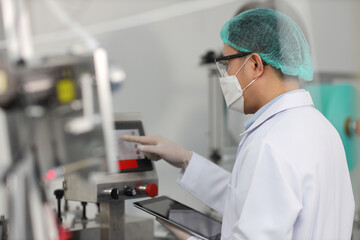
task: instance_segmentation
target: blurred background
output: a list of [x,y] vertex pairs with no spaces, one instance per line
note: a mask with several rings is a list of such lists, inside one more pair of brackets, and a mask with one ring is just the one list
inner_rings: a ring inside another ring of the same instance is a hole
[[[219,99],[214,101],[219,95],[214,66],[209,59],[221,54],[222,44],[219,34],[222,25],[245,6],[251,7],[255,1],[223,0],[67,0],[57,1],[69,16],[91,34],[108,53],[109,60],[122,68],[126,74],[126,79],[119,90],[113,93],[112,97],[114,112],[138,112],[142,114],[146,135],[162,135],[190,150],[212,159],[225,168],[231,170],[240,134],[243,130],[243,124],[249,116],[243,117],[235,113],[227,112]],[[302,29],[308,39],[312,53],[315,72],[314,80],[309,83],[302,82],[302,86],[310,91],[316,106],[332,123],[340,133],[346,150],[356,203],[356,212],[360,210],[360,185],[359,148],[358,139],[360,131],[357,127],[359,89],[360,91],[359,72],[360,2],[355,0],[283,0],[281,1],[257,1],[256,4],[268,4],[292,17]],[[67,25],[56,17],[46,0],[30,0],[29,9],[34,46],[34,54],[38,56],[48,56],[83,51],[82,40],[71,31]],[[205,205],[176,184],[179,170],[161,161],[155,162],[158,176],[159,195],[166,195],[204,212],[212,213]],[[151,218],[150,216],[134,208],[131,201],[125,201],[126,213]],[[50,196],[54,190],[62,186],[62,179],[58,178],[46,185],[46,190]],[[356,213],[352,239],[360,239],[360,220]],[[0,32],[0,55],[6,55],[6,44],[4,40],[4,33]],[[0,197],[0,215],[6,215],[6,200]],[[89,206],[88,214],[92,216],[97,211],[95,206]],[[49,197],[51,206],[56,207],[56,198]],[[161,235],[164,230],[156,225],[154,230]],[[0,195],[5,197],[5,191],[3,186]],[[79,203],[72,203],[71,207],[75,208]]]

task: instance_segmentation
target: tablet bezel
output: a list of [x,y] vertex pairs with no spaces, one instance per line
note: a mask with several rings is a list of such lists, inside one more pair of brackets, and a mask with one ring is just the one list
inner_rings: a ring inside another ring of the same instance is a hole
[[194,209],[175,200],[166,196],[161,196],[154,198],[132,203],[134,206],[152,215],[161,219],[178,227],[195,236],[205,240],[211,239],[215,239],[215,238],[218,234],[215,235],[208,238],[204,236],[199,233],[189,229],[179,224],[178,223],[168,219],[161,215],[151,210],[140,205],[139,203],[145,202],[148,203],[157,202],[166,199],[173,201],[186,207],[195,212],[199,213],[204,216],[213,220],[220,223],[221,226],[221,222],[209,216]]

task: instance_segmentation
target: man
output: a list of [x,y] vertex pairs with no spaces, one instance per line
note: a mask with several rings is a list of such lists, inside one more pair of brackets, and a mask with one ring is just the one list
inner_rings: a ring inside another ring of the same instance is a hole
[[[218,166],[195,153],[190,152],[159,136],[145,137],[124,137],[124,140],[142,143],[137,148],[155,160],[162,158],[174,166],[183,168],[179,178],[179,184],[214,209],[223,214],[221,239],[343,239],[350,239],[354,212],[354,201],[344,148],[338,133],[322,114],[314,108],[310,94],[299,87],[299,79],[312,80],[313,70],[309,46],[301,31],[289,17],[272,9],[253,9],[240,14],[226,23],[221,31],[221,37],[224,43],[223,57],[216,60],[221,75],[220,82],[227,105],[231,109],[246,113],[256,113],[245,125],[246,130],[239,145],[236,161],[231,174]],[[180,239],[195,238],[173,226],[165,224]]]

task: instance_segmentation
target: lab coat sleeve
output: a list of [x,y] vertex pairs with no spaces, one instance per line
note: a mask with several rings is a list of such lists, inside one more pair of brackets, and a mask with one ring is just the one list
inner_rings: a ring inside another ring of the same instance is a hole
[[209,206],[217,211],[222,214],[224,210],[225,200],[226,187],[230,180],[231,174],[227,171],[217,165],[197,154],[193,153],[192,157],[185,171],[182,171],[178,179],[178,183],[184,188]]
[[192,236],[187,239],[188,240],[201,240],[201,239],[194,236]]
[[232,233],[233,239],[292,239],[293,227],[302,208],[301,182],[297,176],[296,170],[292,165],[291,156],[285,157],[280,150],[275,148],[266,142],[262,142],[260,149],[254,150],[249,161],[256,161],[247,189],[247,193],[242,190],[246,189],[241,184],[242,179],[238,178],[236,189],[234,190],[235,199],[244,199],[243,205],[236,207],[237,216],[232,227]]

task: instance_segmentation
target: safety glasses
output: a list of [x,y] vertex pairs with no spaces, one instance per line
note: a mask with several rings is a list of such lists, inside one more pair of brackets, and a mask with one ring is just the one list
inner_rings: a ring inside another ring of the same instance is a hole
[[230,63],[229,60],[236,58],[238,58],[250,55],[251,53],[252,52],[248,52],[244,53],[239,53],[222,57],[218,58],[215,59],[215,62],[218,69],[222,77],[228,76],[228,72],[230,67]]

